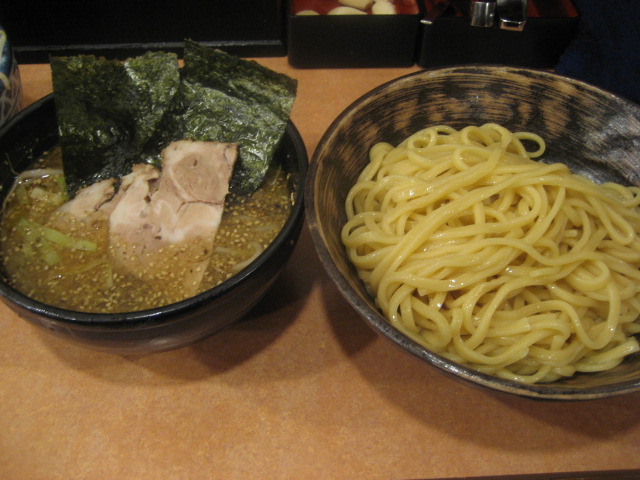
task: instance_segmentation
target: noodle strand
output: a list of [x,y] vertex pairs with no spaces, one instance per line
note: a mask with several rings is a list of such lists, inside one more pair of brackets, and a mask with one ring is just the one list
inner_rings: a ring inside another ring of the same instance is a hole
[[415,341],[441,355],[486,373],[523,382],[550,382],[580,372],[596,372],[617,366],[625,357],[640,350],[635,334],[640,333],[640,188],[607,183],[601,186],[573,174],[562,164],[545,164],[532,160],[544,154],[544,140],[531,132],[512,132],[494,123],[457,129],[439,125],[418,131],[396,146],[381,142],[371,149],[369,162],[346,198],[347,221],[342,230],[342,241],[353,265],[390,323]]

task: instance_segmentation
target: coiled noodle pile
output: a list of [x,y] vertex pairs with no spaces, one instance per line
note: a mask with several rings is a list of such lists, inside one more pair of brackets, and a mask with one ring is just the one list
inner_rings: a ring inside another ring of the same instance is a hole
[[[370,150],[370,161],[348,194],[342,239],[351,260],[389,322],[416,341],[440,355],[489,374],[526,383],[549,382],[581,372],[596,372],[617,366],[625,356],[638,351],[640,300],[640,188],[609,184],[598,185],[569,171],[564,164],[545,164],[532,159],[544,154],[544,140],[532,133],[513,133],[494,123],[457,130],[441,125],[416,132],[396,147],[382,142]],[[524,148],[531,143],[536,145],[533,152]]]

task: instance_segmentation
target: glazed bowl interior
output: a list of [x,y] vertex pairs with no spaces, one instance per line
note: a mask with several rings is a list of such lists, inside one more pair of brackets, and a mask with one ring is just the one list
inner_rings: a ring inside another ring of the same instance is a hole
[[640,354],[631,355],[619,366],[609,371],[575,376],[548,384],[529,385],[490,376],[454,363],[420,346],[391,326],[381,314],[351,265],[340,239],[340,231],[346,220],[344,204],[347,193],[368,161],[368,152],[376,142],[385,141],[394,145],[422,128],[439,124],[459,128],[493,122],[515,131],[530,131],[541,135],[547,143],[546,162],[565,162],[575,172],[599,182],[614,181],[629,185],[640,185],[640,108],[632,103],[589,85],[543,71],[518,68],[485,66],[465,66],[416,72],[379,86],[350,105],[328,128],[312,157],[306,188],[307,217],[313,240],[321,261],[343,295],[371,327],[396,345],[446,374],[471,384],[511,394],[540,399],[582,400],[609,396],[640,390]]
[[[7,304],[21,316],[37,326],[95,349],[117,353],[145,353],[182,347],[214,333],[242,318],[268,291],[287,262],[299,237],[304,219],[304,188],[308,159],[305,146],[294,124],[290,121],[276,153],[276,159],[288,174],[292,200],[292,209],[283,227],[271,244],[254,260],[241,271],[215,287],[183,301],[152,309],[125,313],[85,313],[50,306],[30,298],[12,287],[3,268],[0,274],[0,293]],[[1,201],[10,189],[17,174],[26,169],[45,152],[55,146],[59,142],[53,95],[49,95],[22,111],[0,130],[0,166]]]

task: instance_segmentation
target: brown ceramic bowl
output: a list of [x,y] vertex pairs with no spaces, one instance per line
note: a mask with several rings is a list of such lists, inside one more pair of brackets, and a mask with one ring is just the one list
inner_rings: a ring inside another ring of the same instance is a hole
[[344,201],[348,191],[367,162],[369,148],[382,140],[395,144],[421,128],[436,124],[445,124],[459,129],[467,125],[494,122],[516,131],[530,131],[540,134],[547,142],[546,161],[567,163],[574,171],[598,181],[611,180],[622,183],[640,185],[640,107],[592,86],[547,72],[520,68],[481,66],[465,66],[422,71],[405,76],[379,86],[353,103],[328,128],[313,155],[307,179],[305,203],[310,230],[321,261],[340,291],[371,327],[397,346],[451,377],[494,390],[538,399],[583,400],[611,396],[640,390],[640,354],[631,355],[619,366],[606,372],[578,375],[549,384],[528,385],[483,374],[450,361],[422,347],[392,327],[380,313],[350,264],[340,239],[340,231],[345,221]]

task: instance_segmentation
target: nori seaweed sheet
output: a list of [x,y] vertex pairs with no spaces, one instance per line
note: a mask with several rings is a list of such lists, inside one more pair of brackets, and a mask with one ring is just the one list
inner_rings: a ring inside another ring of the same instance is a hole
[[179,67],[175,53],[150,52],[124,62],[85,55],[51,58],[52,76],[65,175],[70,195],[74,195],[78,189],[102,179],[121,176],[129,172],[134,163],[139,162],[144,149],[177,92],[180,84]]
[[239,155],[230,186],[232,192],[242,194],[253,192],[262,182],[287,124],[296,95],[297,80],[273,71],[253,61],[242,59],[186,39],[184,55],[184,67],[179,69],[176,55],[159,52],[150,53],[125,61],[99,59],[91,56],[53,57],[51,63],[65,174],[71,196],[80,188],[103,178],[120,177],[129,172],[133,164],[144,161],[158,165],[161,151],[172,141],[184,139],[238,143]]
[[279,142],[283,136],[297,92],[297,81],[285,75],[271,70],[254,61],[242,59],[186,39],[180,89],[169,112],[165,116],[151,148],[158,151],[172,141],[183,139],[236,143],[239,147],[239,154],[229,188],[232,192],[240,194],[251,193],[259,187],[266,174]]

